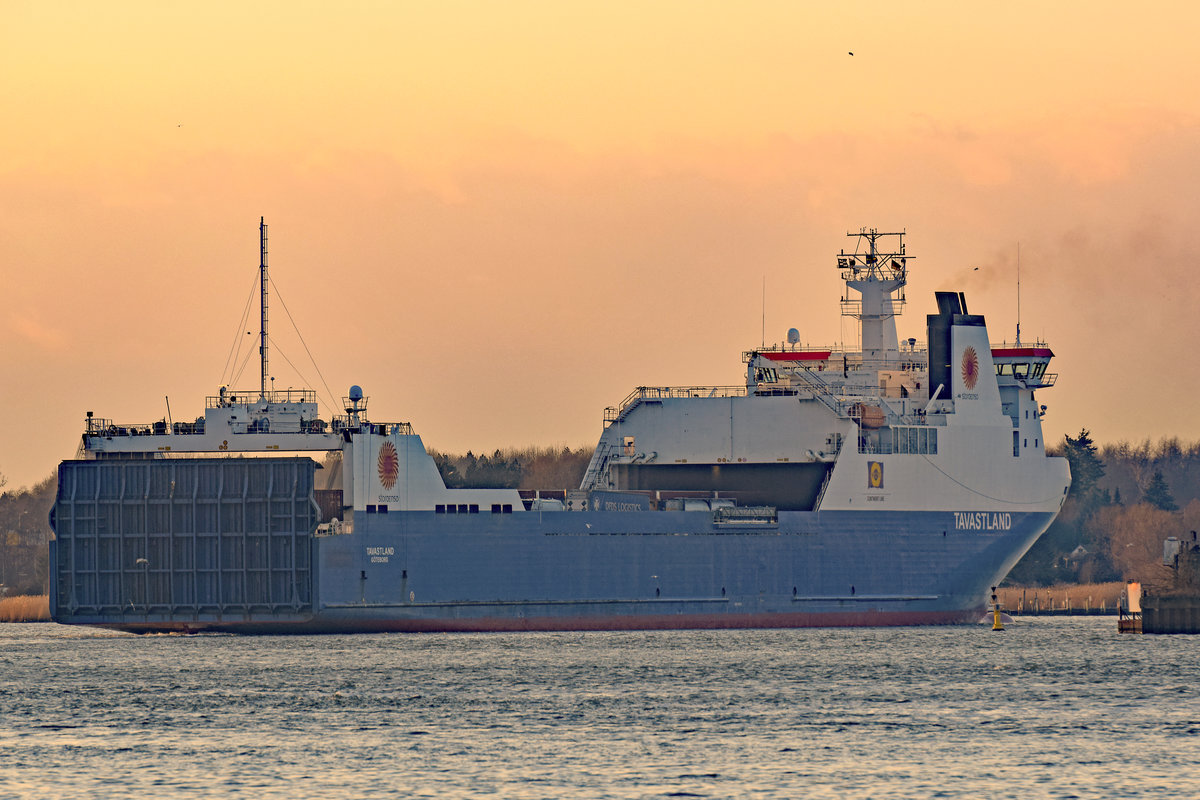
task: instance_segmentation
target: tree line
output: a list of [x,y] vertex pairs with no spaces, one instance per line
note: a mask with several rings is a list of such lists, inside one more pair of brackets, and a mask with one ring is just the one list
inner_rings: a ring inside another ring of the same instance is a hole
[[[53,473],[32,487],[0,492],[0,595],[38,595],[46,593],[48,574],[48,542],[50,537],[49,514],[56,497],[57,487],[57,474]],[[0,476],[0,488],[4,487],[5,481]]]
[[[1006,583],[1029,586],[1166,578],[1161,564],[1163,540],[1172,535],[1190,541],[1192,531],[1200,531],[1200,442],[1186,442],[1174,437],[1134,444],[1125,441],[1099,447],[1085,428],[1076,437],[1068,436],[1049,453],[1066,457],[1071,467],[1072,484],[1061,514],[1013,570]],[[453,454],[429,451],[449,488],[577,489],[592,455],[592,448],[559,446],[497,449],[491,455]],[[0,594],[39,594],[45,591],[48,569],[49,513],[56,496],[56,473],[32,487],[0,492]]]
[[1174,437],[1134,444],[1122,441],[1099,448],[1085,427],[1076,437],[1069,436],[1049,454],[1067,457],[1073,482],[1059,517],[1009,574],[1007,584],[1042,586],[1060,583],[1094,583],[1118,580],[1164,581],[1167,575],[1162,564],[1163,541],[1171,536],[1190,541],[1193,531],[1200,531],[1200,442],[1188,443]]
[[429,453],[434,460],[445,483],[448,488],[504,488],[530,490],[578,489],[592,455],[592,448],[580,447],[575,449],[563,446],[496,449],[491,456],[483,455],[477,456],[470,451],[463,455],[446,454],[430,449]]

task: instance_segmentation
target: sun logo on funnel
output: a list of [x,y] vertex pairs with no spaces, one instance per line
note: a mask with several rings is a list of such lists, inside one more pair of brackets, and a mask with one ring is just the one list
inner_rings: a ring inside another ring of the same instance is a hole
[[398,476],[399,469],[398,456],[395,446],[391,441],[385,441],[379,449],[377,466],[379,478],[384,489],[390,490],[395,486]]
[[979,363],[977,353],[973,347],[968,346],[963,352],[961,367],[961,375],[966,389],[970,390],[975,388],[979,375]]

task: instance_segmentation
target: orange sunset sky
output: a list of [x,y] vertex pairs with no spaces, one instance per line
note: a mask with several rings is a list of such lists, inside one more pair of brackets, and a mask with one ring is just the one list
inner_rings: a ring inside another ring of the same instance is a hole
[[[861,226],[906,230],[912,269],[901,335],[920,338],[937,289],[965,290],[971,312],[986,314],[993,342],[1014,337],[1017,319],[1016,262],[1020,243],[1022,339],[1050,342],[1059,385],[1042,393],[1049,442],[1087,426],[1099,442],[1200,436],[1196,252],[1200,165],[1200,11],[1194,3],[888,2],[61,2],[0,0],[0,376],[0,468],[11,488],[41,480],[75,451],[87,410],[120,423],[148,423],[166,416],[192,420],[221,382],[242,312],[256,278],[259,216],[267,217],[272,277],[335,397],[361,383],[375,420],[412,422],[429,447],[457,452],[529,444],[594,444],[604,411],[639,385],[735,385],[744,379],[741,351],[771,340],[797,326],[805,344],[854,343],[855,329],[840,319],[834,255]],[[323,386],[278,301],[271,311],[275,386]],[[253,358],[236,386],[258,386]]]

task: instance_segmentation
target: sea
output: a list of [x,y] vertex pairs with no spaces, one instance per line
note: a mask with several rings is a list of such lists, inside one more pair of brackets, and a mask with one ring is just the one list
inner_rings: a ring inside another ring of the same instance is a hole
[[135,635],[50,624],[0,624],[0,798],[437,798],[1176,798],[1200,795],[1200,637],[1117,634],[1114,617],[1020,617],[999,633],[988,625],[952,627],[489,634],[396,634],[329,636]]

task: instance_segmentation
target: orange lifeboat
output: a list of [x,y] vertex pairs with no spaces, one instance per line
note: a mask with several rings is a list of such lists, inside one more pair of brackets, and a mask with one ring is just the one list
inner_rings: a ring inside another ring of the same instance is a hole
[[877,429],[883,427],[886,422],[886,415],[881,407],[872,405],[857,404],[852,411],[852,416],[857,415],[860,427],[866,429]]

